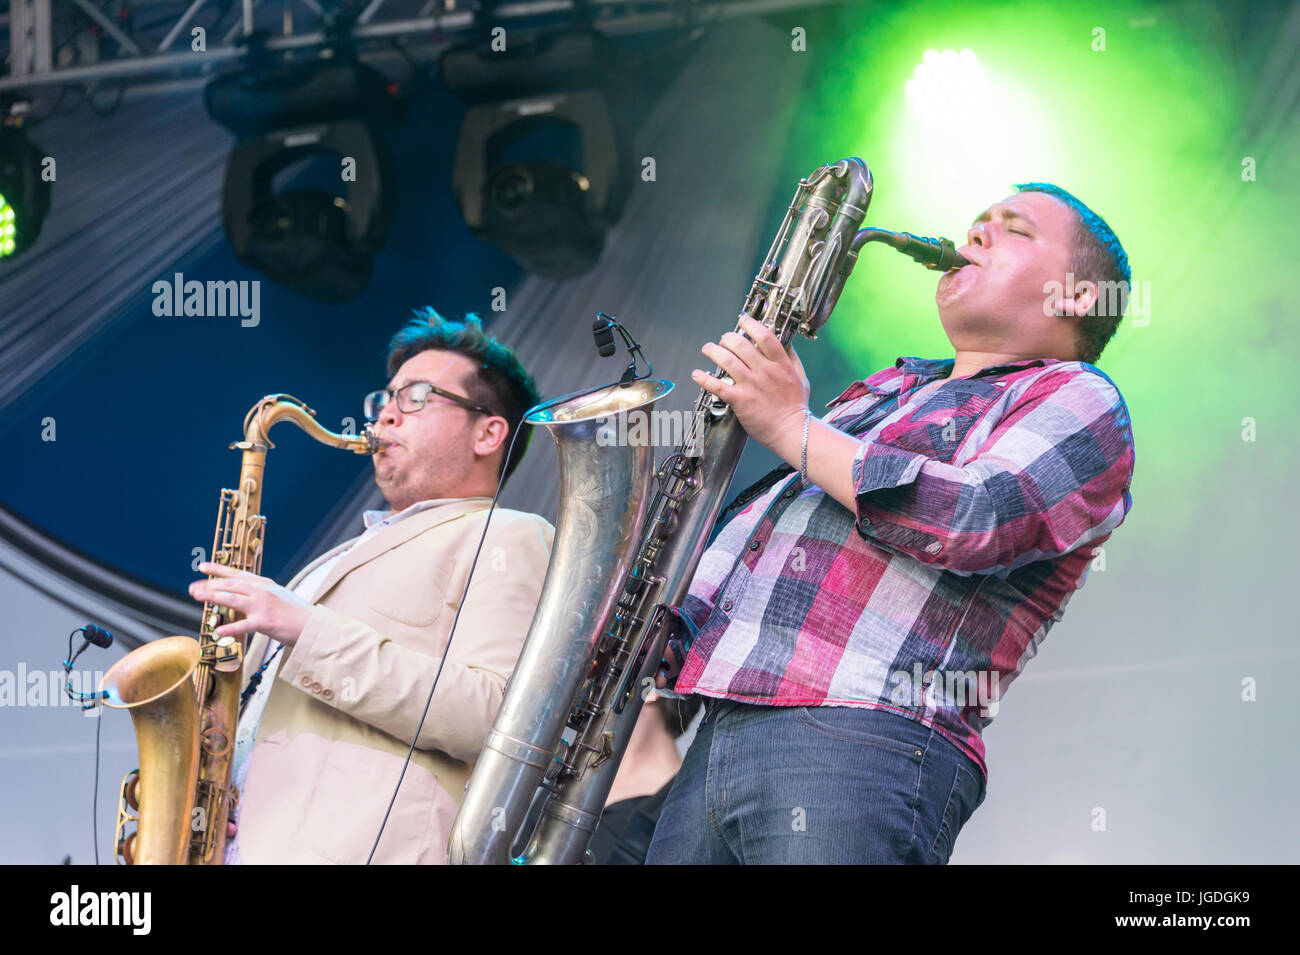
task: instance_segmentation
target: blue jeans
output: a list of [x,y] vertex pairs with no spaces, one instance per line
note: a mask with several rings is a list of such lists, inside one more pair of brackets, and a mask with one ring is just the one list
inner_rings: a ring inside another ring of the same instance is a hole
[[886,711],[845,707],[776,707],[708,699],[705,716],[666,801],[646,860],[648,864],[748,864],[843,863],[852,864],[947,863],[959,830],[985,798],[985,784],[978,766],[946,738],[917,722]]

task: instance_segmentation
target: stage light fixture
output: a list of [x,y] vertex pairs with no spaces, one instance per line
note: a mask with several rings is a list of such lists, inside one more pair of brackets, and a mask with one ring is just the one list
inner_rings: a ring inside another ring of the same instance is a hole
[[533,274],[552,279],[572,278],[592,268],[601,256],[606,230],[619,220],[627,191],[627,176],[622,167],[626,149],[613,112],[600,86],[611,70],[611,51],[601,38],[584,33],[518,43],[512,56],[466,47],[447,52],[439,63],[444,84],[469,104],[458,139],[452,185],[463,216],[472,233],[497,245]]
[[[382,74],[354,60],[343,58],[307,64],[279,64],[219,77],[205,88],[205,101],[211,115],[238,136],[227,163],[223,194],[223,223],[238,259],[275,281],[318,303],[339,303],[356,297],[368,284],[375,255],[384,245],[397,205],[395,167],[378,127],[402,121],[406,109]],[[301,184],[310,172],[322,173],[311,187]]]
[[49,208],[51,192],[50,182],[43,178],[41,165],[44,152],[28,139],[21,128],[7,127],[0,130],[0,260],[12,258],[23,253],[36,241]]

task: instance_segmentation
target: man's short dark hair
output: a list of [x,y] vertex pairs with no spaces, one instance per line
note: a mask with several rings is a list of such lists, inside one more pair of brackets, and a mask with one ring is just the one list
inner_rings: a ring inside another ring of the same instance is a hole
[[1076,282],[1085,281],[1097,284],[1098,294],[1093,306],[1079,322],[1076,333],[1076,351],[1079,360],[1092,364],[1096,363],[1105,347],[1115,333],[1128,305],[1131,274],[1126,253],[1117,237],[1106,221],[1068,191],[1049,183],[1032,182],[1014,185],[1017,192],[1041,192],[1061,200],[1076,213],[1077,219],[1071,250],[1071,268]]
[[405,362],[420,352],[433,349],[458,353],[475,364],[477,372],[466,385],[467,397],[489,408],[506,419],[509,425],[506,446],[514,439],[514,446],[507,460],[502,463],[503,482],[509,478],[527,450],[532,428],[521,428],[525,413],[541,400],[533,381],[513,350],[485,333],[478,315],[469,312],[462,321],[445,319],[431,307],[413,310],[413,317],[390,340],[387,362],[387,373],[390,380]]

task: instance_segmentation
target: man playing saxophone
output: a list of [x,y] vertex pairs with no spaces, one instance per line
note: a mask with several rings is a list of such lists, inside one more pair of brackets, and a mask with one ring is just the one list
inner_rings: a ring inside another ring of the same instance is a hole
[[[659,681],[679,694],[706,697],[706,714],[661,814],[648,863],[946,863],[959,830],[985,798],[987,775],[982,736],[1002,696],[1085,579],[1097,550],[1129,512],[1134,449],[1127,407],[1114,383],[1094,366],[1125,311],[1129,272],[1125,252],[1108,225],[1074,196],[1050,184],[1030,183],[977,216],[960,251],[970,264],[941,276],[936,293],[939,316],[956,355],[952,360],[906,358],[847,388],[820,422],[808,410],[809,386],[801,364],[763,324],[742,318],[743,335],[731,333],[702,349],[728,379],[696,371],[693,380],[731,406],[748,434],[782,458],[794,473],[757,497],[722,530],[699,564]],[[1105,306],[1108,288],[1120,289],[1118,308]]]
[[[374,457],[375,481],[391,509],[364,513],[365,532],[315,559],[285,588],[268,579],[212,563],[199,568],[217,579],[192,583],[191,597],[236,609],[244,618],[217,630],[220,635],[252,634],[245,662],[246,702],[242,708],[231,780],[243,793],[234,811],[227,863],[365,863],[371,851],[440,665],[437,688],[373,861],[388,863],[440,863],[465,782],[496,712],[533,615],[548,564],[553,528],[540,516],[496,508],[471,580],[470,572],[498,482],[507,479],[526,451],[528,431],[521,433],[507,459],[511,439],[539,395],[514,353],[485,334],[475,316],[449,322],[430,309],[417,314],[391,341],[387,363],[388,385],[365,400],[378,439],[389,445]],[[459,606],[460,616],[450,648],[447,641]]]

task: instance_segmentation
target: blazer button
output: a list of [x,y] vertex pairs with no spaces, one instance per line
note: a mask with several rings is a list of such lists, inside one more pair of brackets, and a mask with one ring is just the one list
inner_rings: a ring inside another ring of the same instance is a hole
[[307,675],[303,675],[300,679],[300,684],[306,688],[310,688],[312,683],[311,677]]
[[325,700],[329,700],[333,698],[333,691],[329,688],[325,688],[321,694]]
[[313,693],[320,693],[322,689],[322,684],[318,682],[313,682],[311,685],[311,689]]

